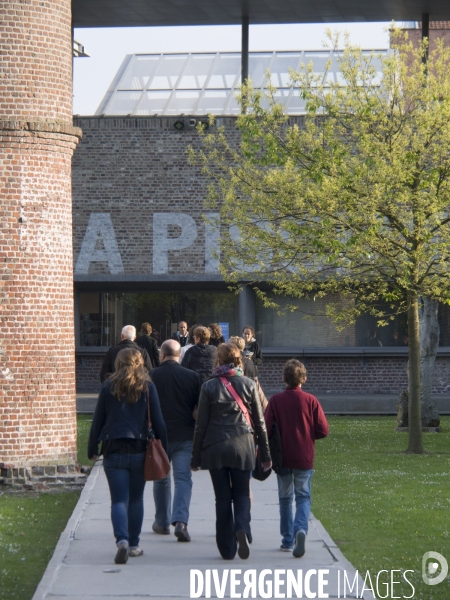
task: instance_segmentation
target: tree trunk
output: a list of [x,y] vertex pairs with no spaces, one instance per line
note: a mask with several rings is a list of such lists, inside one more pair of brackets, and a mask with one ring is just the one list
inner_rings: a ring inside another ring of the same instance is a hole
[[437,352],[439,340],[438,307],[438,302],[430,299],[426,297],[422,297],[422,305],[419,311],[420,335],[420,366],[421,392],[420,396],[422,425],[426,427],[436,427],[440,425],[440,416],[438,411],[436,402],[432,399],[432,380],[435,360]]
[[408,373],[409,396],[408,409],[409,425],[408,429],[409,433],[409,444],[406,452],[420,454],[424,452],[422,440],[422,427],[420,397],[420,343],[419,320],[419,298],[417,294],[408,293],[408,340],[409,350]]

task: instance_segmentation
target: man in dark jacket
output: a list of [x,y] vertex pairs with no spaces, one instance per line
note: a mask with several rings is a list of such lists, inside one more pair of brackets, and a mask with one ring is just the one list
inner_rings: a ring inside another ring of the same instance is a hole
[[110,374],[115,372],[115,361],[118,353],[125,348],[133,348],[138,350],[142,355],[144,360],[144,364],[149,372],[152,368],[152,365],[146,350],[137,345],[134,341],[136,338],[136,328],[130,324],[123,327],[121,334],[121,342],[114,347],[111,347],[106,354],[100,372],[100,379],[102,383],[107,379]]
[[157,342],[151,335],[153,331],[152,327],[149,322],[144,322],[141,327],[141,333],[140,337],[136,339],[136,344],[147,351],[153,368],[159,367],[160,361],[159,352]]
[[163,416],[166,425],[168,437],[168,458],[172,462],[175,490],[172,510],[171,506],[171,486],[170,475],[162,480],[154,481],[153,490],[155,506],[155,521],[152,528],[154,532],[162,535],[170,533],[169,524],[175,525],[175,535],[180,542],[187,542],[191,539],[187,529],[192,488],[192,475],[190,467],[195,421],[192,415],[194,409],[198,402],[202,381],[199,374],[184,368],[178,362],[181,349],[179,343],[173,340],[166,340],[161,347],[161,365],[150,373],[158,392]]
[[180,321],[178,324],[178,330],[172,335],[172,339],[173,339],[179,343],[181,347],[183,347],[191,342],[189,341],[188,328],[188,324],[184,321]]
[[202,378],[202,383],[208,380],[211,376],[214,365],[214,362],[216,354],[216,348],[209,345],[210,333],[208,328],[199,325],[194,331],[194,341],[195,345],[187,350],[182,361],[181,366],[199,373]]
[[[283,371],[283,379],[287,386],[285,391],[271,397],[265,413],[266,426],[270,438],[272,433],[274,422],[278,427],[281,436],[282,456],[282,470],[277,474],[280,511],[280,532],[282,536],[281,551],[292,551],[296,558],[304,555],[311,501],[311,478],[313,474],[314,452],[314,440],[328,436],[328,424],[320,403],[313,395],[303,392],[301,386],[306,380],[306,370],[303,364],[294,358],[285,363]],[[296,503],[295,519],[293,516],[292,507],[294,496]]]

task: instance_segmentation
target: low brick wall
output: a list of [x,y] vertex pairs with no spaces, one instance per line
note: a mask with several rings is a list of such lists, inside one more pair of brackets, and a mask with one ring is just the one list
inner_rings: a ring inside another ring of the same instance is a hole
[[[305,360],[309,377],[303,389],[325,394],[399,394],[401,390],[407,387],[407,361],[405,357],[333,357],[316,357]],[[104,356],[78,356],[76,361],[77,375],[77,393],[97,393],[100,388],[99,374],[102,362]],[[282,378],[282,368],[288,358],[284,357],[264,356],[264,361],[259,370],[259,378],[266,395],[271,395],[284,389]],[[433,394],[448,394],[450,390],[450,357],[445,357],[436,358],[433,383]]]

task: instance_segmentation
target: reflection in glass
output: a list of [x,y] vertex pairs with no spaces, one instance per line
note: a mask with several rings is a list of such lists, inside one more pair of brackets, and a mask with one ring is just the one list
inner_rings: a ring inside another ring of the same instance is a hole
[[207,325],[212,322],[222,322],[229,323],[230,335],[238,335],[238,298],[234,293],[217,291],[208,292],[171,293],[166,292],[156,293],[80,293],[80,346],[114,346],[120,341],[122,326],[129,324],[135,325],[138,333],[143,322],[149,322],[152,326],[159,343],[169,338],[176,331],[179,320],[186,320],[189,326],[197,323]]

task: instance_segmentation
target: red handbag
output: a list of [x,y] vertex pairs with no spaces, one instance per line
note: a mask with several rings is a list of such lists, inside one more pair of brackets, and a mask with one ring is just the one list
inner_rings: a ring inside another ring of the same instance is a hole
[[166,452],[162,444],[161,440],[155,438],[155,435],[153,431],[150,412],[150,398],[148,389],[147,387],[146,396],[147,394],[148,414],[148,434],[144,470],[144,477],[146,481],[154,481],[164,479],[170,473],[170,463]]

